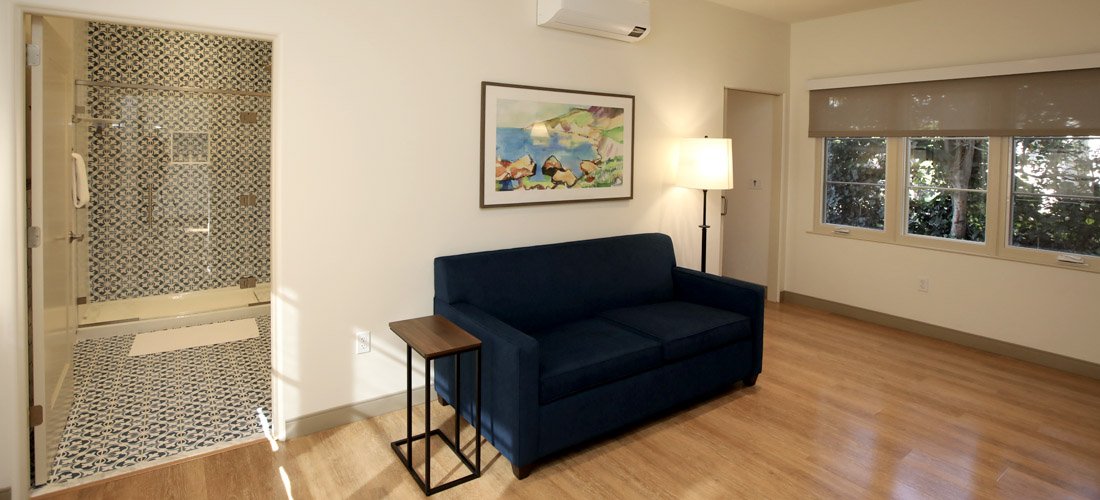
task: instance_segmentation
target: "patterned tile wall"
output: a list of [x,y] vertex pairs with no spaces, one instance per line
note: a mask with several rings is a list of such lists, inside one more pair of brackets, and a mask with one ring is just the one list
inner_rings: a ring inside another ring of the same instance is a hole
[[[260,282],[270,281],[270,194],[271,97],[173,90],[149,90],[85,85],[87,110],[91,116],[119,119],[118,126],[88,129],[88,161],[91,194],[89,218],[89,294],[92,302],[201,290],[235,285],[242,276],[256,276]],[[88,75],[91,81],[256,92],[270,92],[271,43],[231,37],[102,23],[89,23]],[[242,207],[238,197],[245,194],[258,195],[256,205]],[[243,123],[241,113],[257,113],[256,123]]]
[[271,42],[224,36],[154,28],[92,22],[89,25],[89,79],[93,81],[133,84],[222,89],[256,92],[271,92],[270,64],[271,58]]

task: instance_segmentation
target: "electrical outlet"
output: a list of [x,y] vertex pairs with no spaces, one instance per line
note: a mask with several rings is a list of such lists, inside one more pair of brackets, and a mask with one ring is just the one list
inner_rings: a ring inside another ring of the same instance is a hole
[[918,291],[928,293],[926,292],[930,292],[931,286],[931,278],[927,277],[920,277],[918,284]]
[[371,352],[371,338],[369,330],[356,331],[356,354],[363,354]]

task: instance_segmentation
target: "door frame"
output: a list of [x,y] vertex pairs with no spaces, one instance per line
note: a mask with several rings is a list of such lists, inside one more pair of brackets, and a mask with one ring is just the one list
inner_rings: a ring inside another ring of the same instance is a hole
[[[24,15],[52,16],[198,32],[265,40],[272,43],[272,84],[271,95],[272,107],[270,188],[271,288],[271,343],[272,431],[276,439],[285,440],[285,412],[282,406],[284,385],[278,374],[282,372],[281,352],[283,302],[280,298],[277,235],[283,217],[274,196],[281,190],[279,170],[282,78],[277,61],[282,51],[282,40],[278,34],[249,32],[212,26],[200,26],[167,22],[163,20],[114,16],[19,5],[8,8],[0,8],[0,26],[9,26],[7,42],[0,41],[0,48],[11,56],[10,65],[0,66],[0,112],[9,108],[15,120],[0,122],[0,151],[7,149],[15,153],[7,158],[0,157],[0,172],[7,170],[15,175],[0,177],[0,201],[12,193],[14,203],[0,205],[0,232],[14,233],[14,247],[0,248],[0,268],[13,271],[14,287],[0,281],[0,332],[11,332],[11,359],[5,360],[3,353],[4,344],[0,342],[0,367],[10,360],[11,372],[0,378],[0,402],[9,391],[14,404],[9,408],[12,437],[18,445],[9,447],[7,461],[13,465],[10,492],[12,499],[29,498],[33,485],[31,477],[31,431],[28,418],[31,405],[30,379],[28,267],[27,229],[28,225],[26,192],[28,147],[27,84],[25,76]],[[11,385],[5,388],[5,377]]]
[[[774,110],[773,131],[773,163],[771,168],[770,185],[769,231],[768,254],[768,277],[766,285],[766,300],[778,302],[784,286],[785,257],[786,203],[787,155],[788,136],[787,131],[787,120],[789,109],[789,93],[785,92],[735,87],[724,87],[723,92],[723,137],[730,137],[730,125],[726,119],[729,107],[728,96],[730,90],[734,91],[767,95],[777,98],[777,105]],[[720,241],[720,255],[724,255],[724,236]],[[723,218],[723,235],[725,230]]]

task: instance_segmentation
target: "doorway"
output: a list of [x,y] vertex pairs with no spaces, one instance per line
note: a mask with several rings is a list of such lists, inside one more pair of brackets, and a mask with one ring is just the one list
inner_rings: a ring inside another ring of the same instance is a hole
[[270,230],[271,226],[271,41],[56,16],[25,15],[24,28],[27,45],[27,217],[32,227],[28,256],[31,347],[32,483],[38,486],[125,472],[238,441],[260,438],[271,420]]
[[777,287],[778,277],[778,237],[779,213],[778,194],[782,148],[782,131],[783,103],[781,95],[732,89],[726,89],[725,104],[725,136],[733,140],[734,189],[724,191],[722,258],[722,274],[728,277],[767,286],[770,298]]

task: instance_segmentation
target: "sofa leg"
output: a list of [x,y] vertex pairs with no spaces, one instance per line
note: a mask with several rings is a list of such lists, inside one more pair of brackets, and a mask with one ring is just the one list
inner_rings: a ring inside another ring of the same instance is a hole
[[755,374],[750,376],[743,379],[743,387],[751,387],[755,385],[759,374]]
[[534,464],[529,464],[522,467],[518,467],[513,464],[512,467],[512,471],[517,480],[521,480],[527,477],[531,473],[534,468]]
[[442,396],[438,396],[437,398],[441,406],[445,406],[443,407],[449,406],[449,404]]

